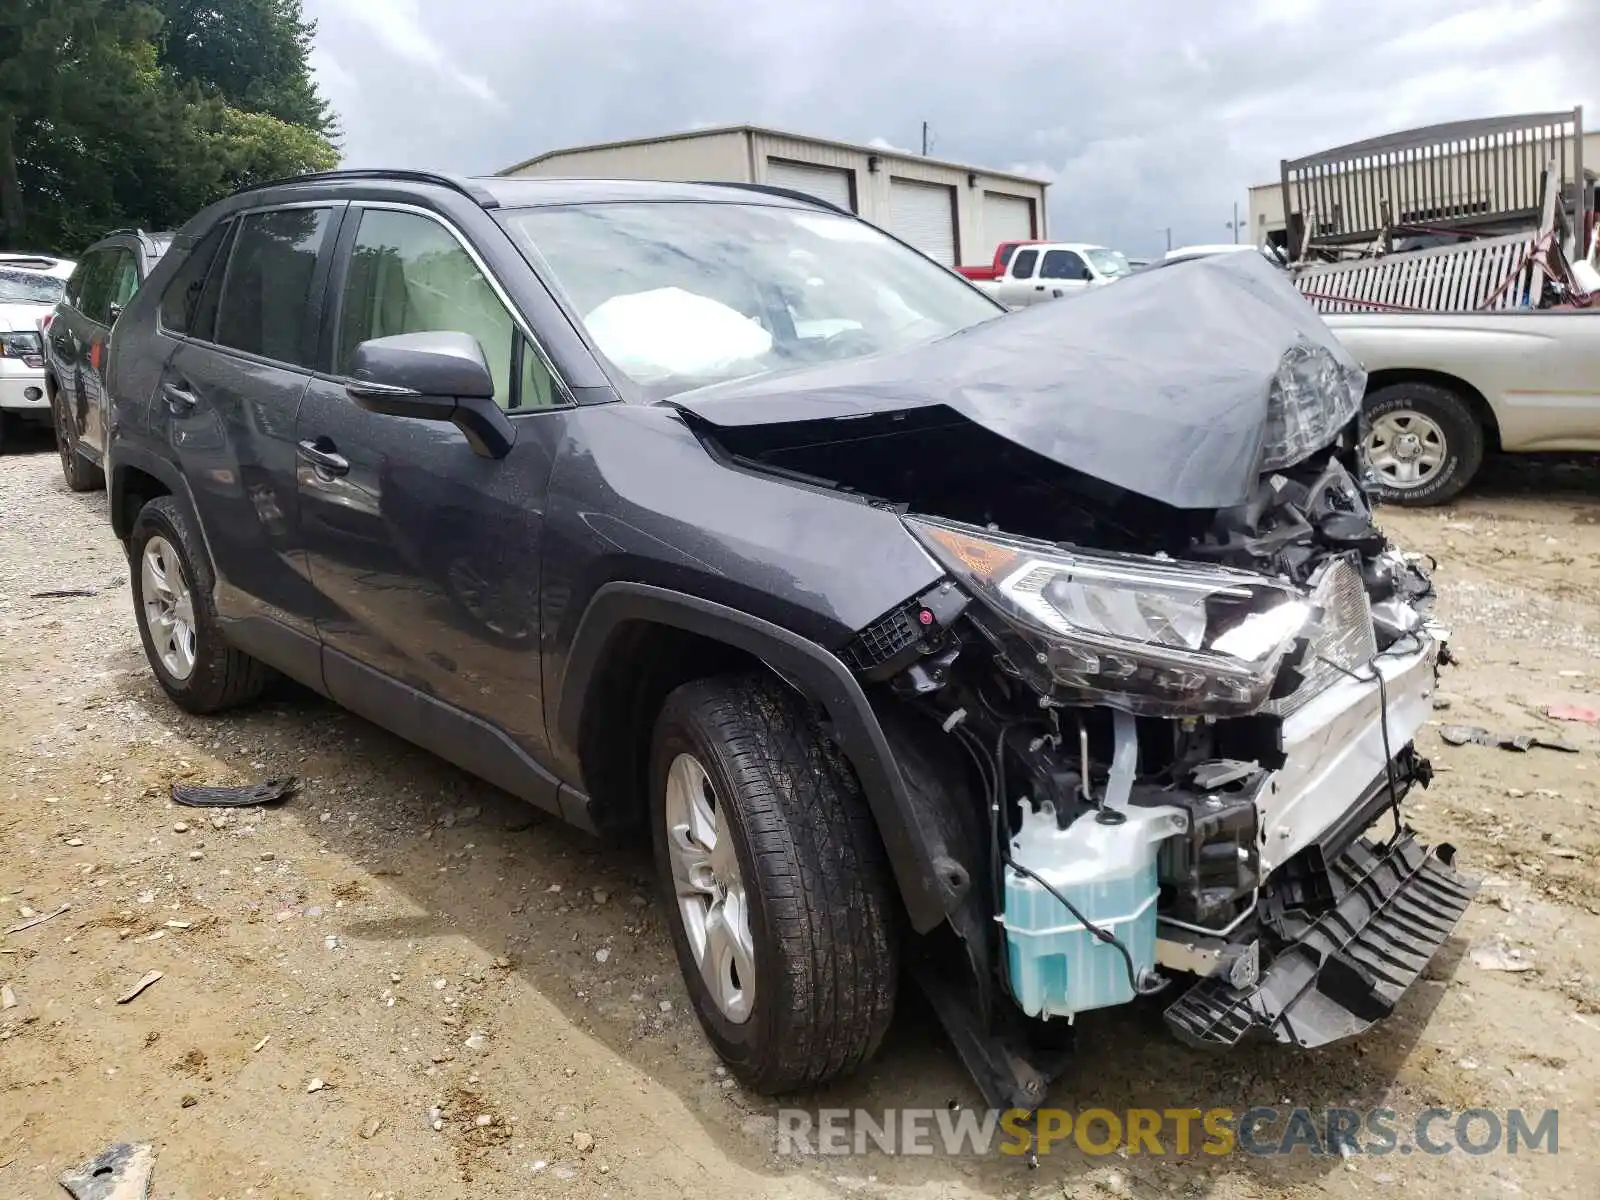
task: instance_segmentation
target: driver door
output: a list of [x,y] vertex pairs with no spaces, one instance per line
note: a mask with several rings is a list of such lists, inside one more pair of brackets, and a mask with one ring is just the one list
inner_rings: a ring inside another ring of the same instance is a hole
[[[327,688],[337,701],[448,757],[457,758],[463,740],[483,733],[462,714],[490,724],[535,759],[543,752],[538,591],[544,501],[556,447],[561,394],[499,288],[463,236],[441,218],[417,209],[353,204],[341,234],[328,311],[335,314],[325,347],[331,369],[314,378],[298,414],[295,431],[300,529],[313,585],[330,604],[319,624]],[[435,330],[459,331],[476,337],[495,378],[497,403],[519,419],[517,441],[504,459],[481,457],[452,424],[372,413],[357,406],[344,391],[355,347],[371,338]],[[515,780],[493,778],[502,786],[525,793]]]

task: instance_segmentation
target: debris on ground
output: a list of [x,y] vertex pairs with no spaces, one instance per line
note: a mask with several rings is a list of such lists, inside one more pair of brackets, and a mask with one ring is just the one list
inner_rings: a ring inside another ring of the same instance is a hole
[[1586,706],[1566,704],[1548,706],[1545,714],[1552,719],[1564,721],[1588,723],[1600,722],[1600,711]]
[[33,915],[6,930],[9,935],[25,931],[41,924],[69,911],[71,905],[63,903],[54,911],[47,913]]
[[142,977],[131,989],[116,1000],[117,1004],[126,1004],[133,1000],[145,990],[164,977],[162,971],[152,970]]
[[252,807],[281,801],[292,795],[299,786],[298,777],[287,776],[268,779],[256,784],[231,787],[174,784],[171,789],[172,800],[181,805],[196,807]]
[[1525,752],[1532,748],[1541,748],[1570,753],[1580,753],[1580,747],[1562,739],[1549,738],[1534,734],[1509,735],[1492,733],[1480,727],[1461,725],[1445,725],[1440,728],[1440,737],[1447,743],[1454,746],[1472,744],[1503,749],[1516,752]]
[[306,1090],[307,1094],[319,1092],[323,1090],[328,1086],[322,1079],[314,1077],[307,1083]]
[[365,1121],[358,1132],[363,1140],[372,1140],[384,1126],[384,1122],[382,1118],[374,1116]]
[[156,1153],[149,1144],[124,1144],[112,1145],[97,1157],[58,1176],[58,1182],[76,1200],[148,1200]]
[[1504,972],[1524,972],[1536,969],[1536,965],[1531,959],[1532,951],[1519,947],[1508,947],[1502,944],[1495,944],[1474,949],[1470,956],[1473,965],[1482,970]]
[[100,589],[80,588],[46,590],[29,594],[31,599],[57,599],[94,597],[100,594]]
[[8,985],[0,987],[0,1008],[7,1009],[17,1007],[18,1001],[13,988]]

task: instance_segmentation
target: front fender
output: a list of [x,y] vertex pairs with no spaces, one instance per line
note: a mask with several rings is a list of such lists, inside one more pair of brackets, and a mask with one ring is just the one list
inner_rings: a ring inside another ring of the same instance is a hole
[[928,820],[908,787],[883,728],[857,678],[835,654],[791,631],[757,617],[705,599],[646,584],[613,581],[597,590],[578,627],[561,687],[553,733],[568,746],[577,746],[588,687],[613,633],[625,622],[644,621],[679,628],[752,654],[825,711],[842,750],[856,771],[883,843],[912,926],[922,934],[934,928],[961,904],[971,886],[971,876],[948,844],[937,821]]

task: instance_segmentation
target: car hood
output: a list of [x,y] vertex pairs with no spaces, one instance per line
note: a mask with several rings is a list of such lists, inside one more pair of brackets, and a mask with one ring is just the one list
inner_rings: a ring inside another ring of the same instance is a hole
[[39,321],[54,310],[54,304],[39,305],[13,302],[14,303],[0,303],[0,332],[39,332]]
[[1181,509],[1217,509],[1245,503],[1261,473],[1271,390],[1288,351],[1307,342],[1322,346],[1351,372],[1360,368],[1289,281],[1258,255],[1240,254],[1201,259],[1130,277],[1070,299],[1038,305],[906,350],[718,384],[679,395],[668,401],[710,426],[736,427],[836,420],[942,405],[996,434],[1089,477]]

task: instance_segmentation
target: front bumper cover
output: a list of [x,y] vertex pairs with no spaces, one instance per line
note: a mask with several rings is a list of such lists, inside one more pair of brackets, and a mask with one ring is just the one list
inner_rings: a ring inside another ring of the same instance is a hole
[[1311,1048],[1359,1034],[1387,1015],[1449,937],[1479,886],[1452,868],[1454,849],[1446,844],[1430,850],[1407,829],[1391,846],[1364,839],[1352,843],[1325,868],[1328,895],[1310,898],[1306,908],[1282,910],[1272,922],[1284,942],[1256,983],[1241,990],[1220,974],[1201,980],[1167,1009],[1165,1019],[1177,1038],[1197,1046],[1232,1046],[1252,1032],[1267,1032],[1281,1042]]

